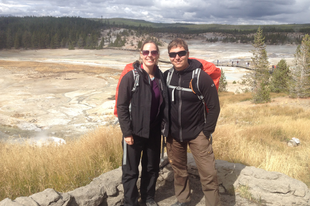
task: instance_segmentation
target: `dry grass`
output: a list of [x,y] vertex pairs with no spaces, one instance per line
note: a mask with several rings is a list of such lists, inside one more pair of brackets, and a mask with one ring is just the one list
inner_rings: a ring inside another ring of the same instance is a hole
[[[223,96],[226,101],[230,95],[231,102],[227,101],[222,108],[217,128],[214,137],[214,150],[216,154],[216,158],[232,162],[236,162],[261,168],[270,171],[277,171],[304,182],[310,187],[310,161],[308,157],[310,153],[310,139],[308,130],[310,123],[310,118],[309,99],[302,100],[304,105],[289,104],[287,103],[281,106],[281,102],[276,102],[265,104],[255,105],[250,102],[237,102],[238,96],[231,93],[227,93]],[[293,137],[300,139],[301,143],[298,147],[288,147],[287,142]],[[295,100],[283,98],[286,101],[294,102]]]
[[98,176],[119,166],[121,162],[122,153],[121,140],[121,134],[119,128],[107,127],[101,127],[96,130],[91,132],[87,135],[75,140],[67,140],[67,145],[57,146],[34,147],[27,145],[16,145],[0,144],[0,200],[7,197],[13,199],[19,196],[27,196],[43,190],[47,188],[53,188],[57,191],[64,192],[72,190],[85,185],[91,182],[93,178]]
[[[213,136],[214,151],[217,159],[249,165],[264,169],[268,171],[277,171],[304,182],[310,187],[310,166],[309,162],[310,146],[310,139],[308,130],[310,123],[310,111],[309,100],[296,100],[285,97],[278,97],[272,103],[255,105],[250,102],[250,94],[220,93],[220,99],[222,108],[216,131]],[[95,177],[120,165],[122,153],[120,129],[115,127],[101,127],[87,135],[75,140],[67,141],[66,145],[56,147],[52,146],[38,148],[29,146],[0,144],[0,200],[6,197],[13,199],[19,196],[27,196],[48,188],[53,188],[58,191],[65,192],[87,184]],[[301,144],[297,147],[288,147],[286,142],[294,137],[300,138]]]
[[33,62],[29,61],[8,61],[0,60],[0,65],[5,68],[9,70],[12,69],[17,71],[34,70],[38,72],[47,73],[56,73],[73,72],[77,73],[79,72],[88,73],[99,74],[103,73],[112,74],[117,73],[118,75],[121,71],[116,69],[105,67],[96,66],[82,65],[73,64],[57,63]]

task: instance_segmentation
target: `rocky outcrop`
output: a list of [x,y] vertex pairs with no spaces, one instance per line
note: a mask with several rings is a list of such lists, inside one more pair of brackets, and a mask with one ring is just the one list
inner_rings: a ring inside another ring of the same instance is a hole
[[[236,205],[240,206],[261,205],[267,205],[286,206],[291,205],[310,206],[310,192],[307,186],[302,182],[277,172],[269,172],[257,168],[236,163],[231,163],[217,159],[216,164],[220,186],[220,191],[221,201],[223,206],[231,206]],[[123,188],[121,182],[121,167],[112,171],[103,174],[96,178],[89,184],[66,193],[61,193],[49,188],[41,192],[32,195],[28,197],[19,197],[14,200],[6,198],[0,202],[0,206],[115,206],[122,205],[123,193]],[[162,206],[171,205],[176,201],[173,190],[173,173],[166,159],[162,163],[163,167],[158,180],[156,197],[156,201]],[[192,191],[192,196],[191,205],[205,205],[203,196],[200,185],[198,172],[192,155],[188,153],[188,167]]]

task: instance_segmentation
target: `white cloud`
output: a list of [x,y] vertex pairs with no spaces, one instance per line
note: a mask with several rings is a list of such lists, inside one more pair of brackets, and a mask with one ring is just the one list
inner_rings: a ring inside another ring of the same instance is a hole
[[151,0],[147,1],[143,0],[70,0],[66,1],[60,0],[0,0],[0,16],[5,16],[9,15],[18,16],[74,16],[98,18],[102,17],[107,18],[112,18],[116,17],[127,18],[141,19],[154,22],[186,22],[209,23],[242,24],[261,24],[310,23],[310,0],[215,0]]

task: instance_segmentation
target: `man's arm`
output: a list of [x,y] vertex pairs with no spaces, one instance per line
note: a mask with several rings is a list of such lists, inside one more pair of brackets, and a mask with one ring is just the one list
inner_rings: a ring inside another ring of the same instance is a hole
[[203,71],[201,71],[201,75],[199,79],[199,86],[203,96],[204,96],[204,100],[207,108],[208,108],[206,123],[203,130],[204,134],[208,137],[214,132],[217,122],[218,117],[220,112],[220,107],[217,89],[212,79],[208,74]]

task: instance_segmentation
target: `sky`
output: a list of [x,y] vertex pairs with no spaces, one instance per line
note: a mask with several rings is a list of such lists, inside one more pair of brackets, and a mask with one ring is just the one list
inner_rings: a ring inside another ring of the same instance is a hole
[[0,16],[52,16],[57,17],[66,16],[70,16],[86,18],[124,18],[144,20],[156,23],[185,23],[208,24],[212,23],[237,25],[248,24],[290,24],[295,23],[297,24],[310,23],[310,0],[0,0]]

